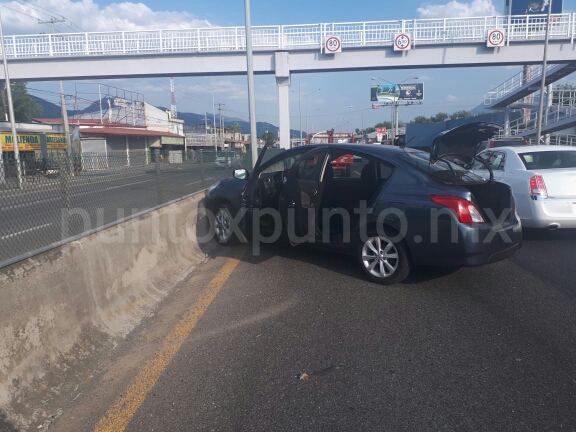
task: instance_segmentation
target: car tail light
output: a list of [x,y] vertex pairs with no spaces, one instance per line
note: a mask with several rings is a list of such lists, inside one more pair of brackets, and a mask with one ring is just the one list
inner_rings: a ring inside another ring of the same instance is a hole
[[529,145],[529,142],[527,140],[524,140],[524,145],[527,145],[525,146]]
[[543,177],[540,175],[536,175],[530,178],[530,195],[534,197],[548,197],[546,186]]
[[489,148],[494,148],[495,146],[495,144],[494,140],[491,140],[489,144]]
[[435,203],[451,209],[456,215],[460,223],[485,223],[484,219],[476,206],[470,201],[460,197],[454,196],[449,196],[431,195],[430,198]]

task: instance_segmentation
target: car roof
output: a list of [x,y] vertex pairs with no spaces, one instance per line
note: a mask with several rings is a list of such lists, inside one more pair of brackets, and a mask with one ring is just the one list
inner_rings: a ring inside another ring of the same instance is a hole
[[311,150],[318,148],[327,148],[352,152],[359,151],[366,154],[378,157],[389,156],[404,152],[404,150],[395,146],[375,144],[365,144],[343,143],[335,143],[331,144],[318,144],[302,146],[297,147],[291,150],[302,149],[303,146]]
[[518,153],[526,153],[539,152],[561,150],[567,150],[576,151],[576,146],[569,146],[547,145],[532,145],[534,146],[510,147],[501,147],[497,149],[500,150],[506,149]]

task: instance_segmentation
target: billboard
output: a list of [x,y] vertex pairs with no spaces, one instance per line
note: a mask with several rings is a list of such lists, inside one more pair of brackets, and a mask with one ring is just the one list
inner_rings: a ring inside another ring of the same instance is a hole
[[371,101],[375,102],[388,103],[393,103],[397,101],[399,96],[400,92],[398,85],[392,84],[381,84],[371,86]]
[[388,104],[404,101],[419,101],[423,100],[423,83],[414,83],[410,84],[384,84],[371,86],[371,102],[390,103]]
[[[511,2],[510,9],[512,15],[524,15],[547,14],[550,0],[507,0]],[[551,14],[561,14],[563,9],[562,4],[562,0],[554,0],[552,3],[552,7]]]
[[398,86],[400,90],[399,100],[423,100],[423,83],[416,83],[414,84],[399,84]]

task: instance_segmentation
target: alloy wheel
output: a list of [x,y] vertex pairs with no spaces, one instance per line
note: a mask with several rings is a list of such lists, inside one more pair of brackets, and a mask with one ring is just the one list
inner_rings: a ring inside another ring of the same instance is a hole
[[215,233],[218,240],[222,242],[226,241],[230,237],[231,231],[230,227],[231,225],[231,216],[226,208],[220,208],[217,212],[215,218]]
[[379,278],[387,278],[393,275],[397,270],[399,262],[399,255],[396,246],[388,238],[377,236],[368,239],[364,244],[362,250],[362,262],[368,272],[372,275]]

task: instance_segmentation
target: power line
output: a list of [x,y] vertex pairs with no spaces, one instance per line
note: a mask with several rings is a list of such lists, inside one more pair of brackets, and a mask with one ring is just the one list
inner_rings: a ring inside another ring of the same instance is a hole
[[7,6],[3,4],[0,4],[0,6],[4,7],[5,8],[13,11],[27,16],[35,20],[39,21],[39,19],[38,18],[24,12]]
[[38,9],[33,6],[29,5],[27,5],[18,0],[13,0],[20,4],[24,6],[34,10],[38,12],[46,15],[52,18],[58,18],[50,13],[44,12]]
[[[87,31],[85,30],[73,22],[69,19],[62,15],[49,15],[53,12],[37,4],[33,4],[33,6],[28,6],[34,9],[37,8],[44,9],[42,10],[46,11],[50,13],[46,15],[52,16],[55,18],[58,16],[64,19],[72,24],[82,31],[85,32]],[[23,0],[26,4],[32,5],[32,3],[31,2],[27,0]],[[72,28],[73,27],[67,26],[70,28],[74,31],[77,31]],[[20,3],[18,0],[14,0],[16,1]]]

